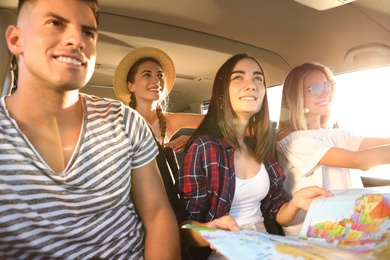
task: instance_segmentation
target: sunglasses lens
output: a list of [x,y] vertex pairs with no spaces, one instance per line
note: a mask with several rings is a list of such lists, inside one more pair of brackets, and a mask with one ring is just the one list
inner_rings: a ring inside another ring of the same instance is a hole
[[324,86],[326,87],[324,88],[331,89],[333,86],[333,82],[329,81],[327,81],[328,82],[325,82]]
[[319,84],[314,84],[310,86],[310,91],[313,96],[320,96],[322,94],[323,90],[323,86]]

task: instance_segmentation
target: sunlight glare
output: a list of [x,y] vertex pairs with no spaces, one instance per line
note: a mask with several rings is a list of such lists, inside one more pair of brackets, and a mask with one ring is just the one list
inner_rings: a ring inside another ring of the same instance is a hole
[[336,86],[336,90],[332,113],[337,121],[340,128],[348,130],[354,133],[366,136],[381,137],[390,137],[390,76],[390,67],[381,68],[356,72],[335,76]]

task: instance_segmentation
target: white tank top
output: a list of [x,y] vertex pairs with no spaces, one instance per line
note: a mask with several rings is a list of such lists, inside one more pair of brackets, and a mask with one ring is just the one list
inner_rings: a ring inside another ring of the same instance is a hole
[[250,224],[258,224],[263,222],[262,214],[260,209],[261,201],[268,193],[270,185],[269,181],[269,177],[264,165],[265,164],[261,164],[261,167],[258,173],[254,177],[247,179],[240,179],[236,177],[236,186],[234,196],[229,214],[234,218],[239,226]]

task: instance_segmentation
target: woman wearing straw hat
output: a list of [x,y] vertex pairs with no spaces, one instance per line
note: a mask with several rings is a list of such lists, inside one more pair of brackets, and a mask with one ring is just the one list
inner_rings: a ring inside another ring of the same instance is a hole
[[181,113],[170,113],[166,111],[166,98],[173,86],[175,81],[175,67],[171,58],[164,52],[156,48],[148,47],[136,49],[127,54],[119,64],[115,73],[113,81],[114,91],[119,100],[138,111],[150,125],[158,141],[164,146],[170,147],[176,151],[182,149],[190,136],[182,136],[170,142],[169,141],[173,134],[181,128],[196,128],[203,119],[204,115],[199,114]]

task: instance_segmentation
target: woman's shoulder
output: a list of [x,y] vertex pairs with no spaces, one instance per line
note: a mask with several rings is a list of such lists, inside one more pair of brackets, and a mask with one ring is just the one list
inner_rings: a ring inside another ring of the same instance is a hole
[[102,114],[105,116],[94,116],[93,118],[97,119],[104,118],[112,118],[112,114],[120,115],[133,118],[144,118],[137,111],[117,100],[112,99],[108,98],[103,98],[91,95],[80,93],[81,101],[82,99],[84,110],[85,108],[88,114]]
[[179,129],[182,128],[197,128],[200,124],[204,117],[204,115],[203,114],[185,113],[177,113],[165,112],[164,115],[168,123],[172,124],[172,126],[174,126]]
[[219,138],[212,136],[214,135],[206,134],[202,134],[198,136],[194,139],[194,142],[200,143],[211,142],[218,142]]
[[164,112],[165,117],[170,118],[173,120],[179,119],[182,118],[195,118],[193,119],[203,118],[204,116],[203,114],[189,113],[184,113],[180,112],[176,113],[172,112]]
[[202,134],[198,136],[193,140],[192,145],[200,146],[209,147],[213,146],[214,147],[218,146],[223,147],[229,148],[230,146],[224,138],[220,138],[213,135],[207,134]]
[[350,135],[351,133],[348,131],[342,129],[334,128],[323,128],[319,129],[311,130],[307,130],[302,134],[309,135],[315,137],[334,137]]
[[306,130],[299,130],[295,131],[291,129],[287,129],[278,130],[277,133],[277,141],[279,141],[289,136],[327,136],[344,135],[349,134],[349,132],[341,129],[333,128],[310,129]]
[[302,150],[300,149],[308,148],[313,149],[314,146],[320,143],[325,144],[323,143],[328,143],[332,144],[336,143],[340,140],[346,140],[351,138],[351,133],[345,130],[340,129],[328,128],[324,128],[326,129],[305,130],[294,131],[285,136],[277,141],[277,147],[279,148],[284,147],[284,149],[297,149]]
[[281,129],[278,129],[276,133],[276,141],[280,141],[291,134],[292,132],[293,134],[294,130],[290,128],[285,128]]
[[175,133],[177,131],[182,128],[189,128],[193,129],[197,128],[200,124],[204,117],[205,116],[201,114],[185,113],[176,113],[166,112],[164,113],[168,128],[171,133]]

